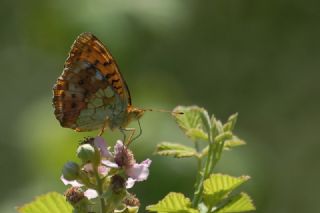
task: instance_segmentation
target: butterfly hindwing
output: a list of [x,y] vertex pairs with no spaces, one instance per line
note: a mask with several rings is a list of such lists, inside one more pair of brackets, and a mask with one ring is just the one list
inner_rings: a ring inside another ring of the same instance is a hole
[[97,129],[102,127],[106,124],[111,128],[121,125],[126,114],[127,107],[131,104],[130,94],[126,84],[120,72],[116,63],[110,53],[98,39],[90,33],[82,33],[75,41],[71,48],[70,54],[65,63],[63,74],[58,79],[53,89],[54,93],[53,103],[55,108],[55,114],[61,125],[67,127],[80,131],[87,131]]

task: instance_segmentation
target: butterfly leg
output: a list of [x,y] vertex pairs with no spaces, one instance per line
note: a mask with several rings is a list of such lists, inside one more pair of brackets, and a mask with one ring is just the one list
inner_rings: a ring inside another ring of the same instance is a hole
[[[123,128],[119,129],[122,130],[123,135],[125,130],[126,131],[130,132],[127,142],[125,139],[124,142],[125,140],[125,144],[127,144],[127,146],[133,141],[140,137],[142,133],[142,129],[141,127],[140,120],[138,120],[139,128],[139,134],[137,136],[133,137],[135,134],[136,129],[134,128]],[[125,137],[126,139],[126,136]]]
[[[124,143],[126,146],[130,146],[128,145],[133,141],[131,140],[134,134],[136,129],[134,128],[122,128],[122,132],[124,135]],[[127,140],[126,138],[127,138],[125,133],[123,132],[125,131],[129,132],[129,136]]]
[[104,122],[103,126],[100,131],[98,135],[98,136],[102,136],[105,130],[107,123],[107,118]]
[[104,132],[104,126],[100,131],[98,135],[98,136],[102,136]]
[[126,138],[126,132],[125,134],[126,129],[121,127],[119,129],[120,131],[123,135],[123,141],[125,144]]
[[[138,138],[142,135],[142,130],[139,118],[137,121],[138,121],[139,129],[139,134],[132,139],[132,141],[136,140]],[[132,136],[133,136],[133,135],[132,134]]]

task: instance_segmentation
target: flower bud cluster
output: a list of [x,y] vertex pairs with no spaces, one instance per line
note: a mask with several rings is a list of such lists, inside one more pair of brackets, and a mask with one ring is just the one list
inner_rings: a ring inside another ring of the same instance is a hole
[[[88,211],[88,209],[92,209],[92,205],[99,204],[101,208],[109,212],[119,209],[123,209],[123,205],[132,210],[132,208],[138,210],[140,204],[139,199],[127,191],[130,188],[137,182],[146,180],[149,174],[149,167],[152,161],[148,159],[140,163],[137,163],[131,150],[130,150],[124,145],[122,141],[118,140],[115,145],[112,152],[110,147],[108,147],[105,141],[102,137],[99,136],[94,138],[86,138],[78,147],[76,153],[77,157],[80,159],[81,163],[72,162],[72,161],[66,163],[63,168],[61,179],[64,184],[72,186],[64,193],[69,203],[73,205],[77,209],[82,208],[82,211]],[[89,202],[93,199],[101,200],[99,202]]]

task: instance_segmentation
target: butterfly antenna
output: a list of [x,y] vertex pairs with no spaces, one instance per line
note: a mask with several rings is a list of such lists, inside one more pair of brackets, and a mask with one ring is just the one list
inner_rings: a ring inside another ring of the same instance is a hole
[[162,109],[141,109],[144,111],[149,111],[153,112],[151,111],[158,112],[170,113],[173,114],[180,115],[185,114],[183,112],[175,111],[166,110]]

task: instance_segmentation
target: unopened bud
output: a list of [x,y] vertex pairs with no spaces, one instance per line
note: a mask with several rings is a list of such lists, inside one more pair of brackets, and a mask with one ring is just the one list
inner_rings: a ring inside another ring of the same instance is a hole
[[89,144],[93,146],[94,144],[94,137],[85,137],[84,139],[80,141],[81,146],[83,144]]
[[84,145],[80,145],[77,150],[77,157],[78,157],[85,162],[93,160],[95,155],[95,151],[94,147],[89,144],[82,144]]
[[125,198],[124,203],[128,206],[134,207],[138,207],[140,206],[140,202],[138,198],[133,194],[131,194]]
[[79,166],[77,163],[70,161],[68,162],[64,165],[64,166],[62,170],[63,177],[67,180],[69,181],[76,180],[78,178],[79,174],[80,167]]
[[65,195],[67,200],[70,204],[75,205],[80,202],[84,197],[85,199],[84,193],[82,189],[78,187],[72,187],[68,189],[67,189],[65,193],[63,194]]
[[124,188],[125,190],[125,186],[126,182],[124,178],[122,176],[118,175],[114,175],[113,177],[112,175],[111,182],[111,188],[114,193],[120,193]]

